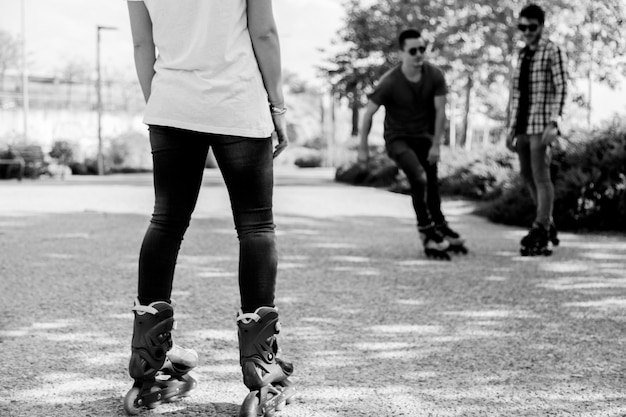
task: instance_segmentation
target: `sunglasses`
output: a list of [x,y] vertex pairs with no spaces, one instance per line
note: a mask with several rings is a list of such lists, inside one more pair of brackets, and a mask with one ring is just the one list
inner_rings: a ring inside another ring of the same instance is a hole
[[418,51],[422,54],[424,54],[426,50],[426,47],[422,46],[418,47],[414,47],[409,49],[408,52],[411,56],[415,56],[416,55]]
[[538,25],[536,24],[524,25],[526,24],[518,24],[518,29],[522,32],[530,31],[531,33],[536,31],[538,29]]

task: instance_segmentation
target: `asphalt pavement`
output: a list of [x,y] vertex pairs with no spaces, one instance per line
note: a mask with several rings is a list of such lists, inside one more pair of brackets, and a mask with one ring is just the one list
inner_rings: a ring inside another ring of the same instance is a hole
[[[527,258],[518,255],[518,241],[526,231],[491,223],[472,214],[473,203],[447,198],[443,206],[451,226],[468,239],[469,255],[455,255],[450,262],[425,259],[419,245],[409,197],[382,190],[336,184],[330,169],[281,169],[276,171],[275,210],[279,249],[279,271],[276,302],[281,313],[282,329],[279,339],[285,358],[294,362],[298,400],[277,415],[286,417],[389,416],[626,416],[626,237],[617,235],[561,233],[561,243],[552,257]],[[0,182],[0,416],[122,416],[122,398],[133,383],[126,370],[129,356],[138,251],[154,201],[150,174]],[[173,335],[178,344],[198,350],[201,364],[194,370],[200,383],[190,398],[146,411],[145,415],[235,417],[246,392],[239,371],[235,314],[238,308],[237,267],[238,248],[227,195],[218,172],[207,169],[197,208],[181,249],[174,285],[178,328]]]

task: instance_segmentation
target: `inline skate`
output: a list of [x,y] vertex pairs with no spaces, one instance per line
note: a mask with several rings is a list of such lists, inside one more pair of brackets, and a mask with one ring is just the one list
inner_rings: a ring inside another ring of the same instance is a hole
[[437,230],[444,238],[449,244],[448,252],[467,254],[468,250],[465,244],[465,239],[460,236],[457,232],[450,228],[447,222],[444,222],[435,226]]
[[244,313],[240,311],[237,318],[240,358],[244,383],[250,392],[243,402],[239,413],[239,417],[255,417],[259,416],[270,417],[274,416],[275,411],[280,411],[285,405],[290,403],[295,393],[295,388],[288,378],[293,373],[293,365],[281,359],[276,337],[280,330],[280,326],[277,309],[272,307],[260,307],[253,313]]
[[154,302],[147,306],[141,305],[136,301],[132,309],[134,313],[134,325],[132,341],[132,351],[129,366],[129,374],[135,381],[132,387],[125,396],[124,403],[124,410],[129,415],[136,415],[144,408],[154,408],[162,402],[170,402],[189,395],[189,391],[195,388],[198,383],[188,372],[197,365],[198,357],[197,353],[191,349],[185,349],[173,343],[171,332],[176,327],[174,318],[172,305],[163,301]]
[[425,254],[429,258],[447,260],[451,260],[450,256],[447,252],[450,246],[450,244],[438,230],[434,224],[430,224],[429,226],[423,227],[418,227],[419,235],[423,245]]
[[560,240],[558,237],[558,231],[553,221],[550,223],[549,234],[549,239],[551,242],[553,246],[559,246],[560,242]]
[[535,224],[530,230],[527,235],[522,238],[520,242],[521,247],[519,252],[523,256],[549,256],[553,253],[550,247],[550,235],[549,230],[545,229],[543,226]]

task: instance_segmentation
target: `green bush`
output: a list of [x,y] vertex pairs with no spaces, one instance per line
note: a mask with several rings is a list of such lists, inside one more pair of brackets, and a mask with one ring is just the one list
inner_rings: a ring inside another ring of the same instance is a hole
[[[477,200],[491,200],[501,195],[503,191],[513,186],[518,165],[516,155],[503,148],[484,148],[478,151],[470,152],[460,150],[456,153],[465,153],[467,159],[471,159],[466,163],[452,158],[448,159],[443,157],[440,166],[444,167],[449,166],[447,175],[440,167],[440,187],[442,195],[450,195],[461,196]],[[451,165],[451,161],[457,163]]]
[[323,162],[321,153],[318,151],[312,151],[314,152],[307,153],[299,156],[295,158],[294,164],[301,168],[312,168],[321,167]]
[[[569,138],[562,148],[554,148],[552,169],[555,192],[554,220],[559,228],[573,230],[599,230],[626,231],[626,123],[616,121],[603,129],[590,132],[581,131]],[[502,148],[491,147],[469,151],[457,148],[442,147],[439,175],[442,195],[462,196],[480,201],[478,212],[495,222],[528,227],[534,219],[535,208],[526,188],[520,179],[517,155]],[[345,164],[337,170],[336,180],[356,185],[385,187],[393,191],[408,193],[409,187],[406,179],[381,148],[371,151],[372,157],[367,167],[353,162]]]
[[[441,157],[438,166],[438,174],[440,181],[440,190],[443,195],[458,196],[479,200],[492,199],[500,195],[502,190],[511,186],[518,165],[516,155],[503,149],[493,147],[470,151],[460,148],[451,148],[445,146],[441,147]],[[386,154],[384,148],[372,149],[370,161],[367,167],[360,167],[353,161],[338,168],[335,180],[356,185],[364,185],[388,188],[393,191],[403,193],[409,193],[410,187],[404,173],[398,170],[395,164]]]
[[390,188],[394,191],[401,192],[405,192],[405,188],[401,185],[402,179],[398,177],[398,169],[394,162],[390,159],[382,149],[375,149],[370,151],[370,159],[367,165],[351,162],[344,164],[337,169],[335,176],[336,181],[355,185]]
[[53,144],[49,154],[51,157],[57,159],[59,163],[64,165],[68,165],[73,162],[74,150],[74,146],[66,140],[56,140]]
[[[615,122],[607,128],[589,133],[582,132],[571,138],[564,148],[555,151],[553,157],[553,180],[555,184],[555,203],[553,216],[558,227],[565,229],[626,231],[626,124]],[[517,181],[514,186],[506,190],[500,197],[483,207],[480,212],[495,222],[528,226],[532,220],[535,210],[526,191],[521,182]]]
[[72,161],[69,166],[73,175],[98,175],[97,160],[94,158],[85,158],[83,162]]
[[[152,170],[152,164],[150,144],[148,139],[146,133],[130,130],[113,138],[107,139],[103,151],[103,165],[105,174],[120,173],[129,173],[148,172]],[[98,175],[96,155],[91,154],[81,159],[73,156],[69,166],[73,175]],[[55,153],[59,153],[66,150],[62,142]]]

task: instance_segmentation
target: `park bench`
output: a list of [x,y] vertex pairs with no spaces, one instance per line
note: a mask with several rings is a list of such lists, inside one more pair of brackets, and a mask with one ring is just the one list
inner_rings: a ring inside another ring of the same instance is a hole
[[40,145],[16,145],[0,151],[0,178],[16,178],[20,180],[24,177],[33,178],[37,178],[42,174],[45,167],[45,156]]
[[0,178],[6,179],[15,178],[19,180],[23,179],[25,167],[25,162],[23,158],[16,153],[13,149],[9,147],[10,148],[0,149]]

